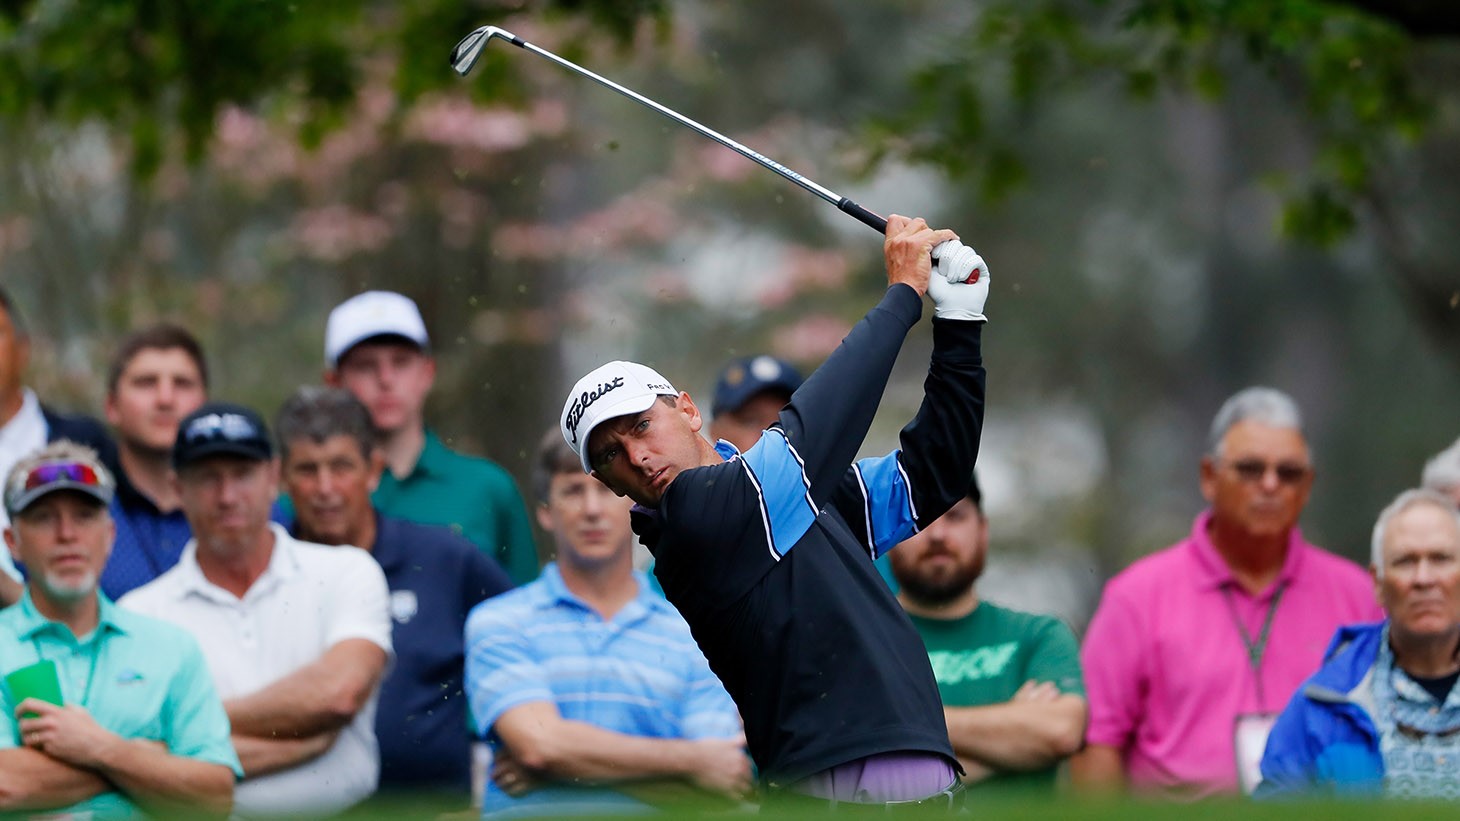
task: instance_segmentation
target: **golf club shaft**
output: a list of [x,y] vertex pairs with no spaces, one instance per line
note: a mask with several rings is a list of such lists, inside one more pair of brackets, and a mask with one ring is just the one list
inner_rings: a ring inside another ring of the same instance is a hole
[[513,44],[584,76],[643,105],[778,174],[824,200],[882,234],[886,233],[887,219],[828,189],[785,166],[734,140],[601,75],[524,40],[504,30],[493,27],[486,27],[463,40],[464,45],[477,36],[484,34],[484,38],[476,42],[472,58],[463,64],[454,56],[458,72],[465,74],[475,60],[475,55],[494,36],[507,40]]

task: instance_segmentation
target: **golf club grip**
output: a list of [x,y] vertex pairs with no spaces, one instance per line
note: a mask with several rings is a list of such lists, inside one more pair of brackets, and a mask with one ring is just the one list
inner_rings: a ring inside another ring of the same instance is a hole
[[837,207],[844,212],[852,216],[875,230],[880,234],[886,235],[887,219],[867,209],[848,198],[843,197],[837,203]]

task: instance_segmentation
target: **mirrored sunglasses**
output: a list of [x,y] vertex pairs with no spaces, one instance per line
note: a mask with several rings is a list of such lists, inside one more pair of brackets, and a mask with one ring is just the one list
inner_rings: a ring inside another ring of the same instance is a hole
[[27,474],[24,487],[27,491],[61,481],[68,481],[80,485],[100,487],[103,483],[93,466],[82,463],[45,463],[32,468]]

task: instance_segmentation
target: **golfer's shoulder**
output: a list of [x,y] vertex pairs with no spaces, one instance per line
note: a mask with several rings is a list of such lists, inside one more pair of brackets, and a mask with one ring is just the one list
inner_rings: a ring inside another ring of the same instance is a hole
[[720,496],[730,496],[740,491],[739,484],[748,480],[744,456],[736,453],[726,461],[694,467],[679,473],[665,490],[665,499],[697,499]]
[[740,518],[746,511],[759,510],[758,493],[760,483],[738,456],[731,461],[692,469],[680,474],[667,488],[659,504],[660,521],[665,533],[694,532],[696,538],[712,536],[723,527],[723,522]]

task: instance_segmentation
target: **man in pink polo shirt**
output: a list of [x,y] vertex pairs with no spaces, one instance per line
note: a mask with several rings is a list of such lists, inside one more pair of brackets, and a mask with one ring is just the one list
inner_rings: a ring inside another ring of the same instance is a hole
[[1226,401],[1214,419],[1200,477],[1202,493],[1211,506],[1198,516],[1187,539],[1133,564],[1108,583],[1081,648],[1090,710],[1085,750],[1072,760],[1072,777],[1078,786],[1195,797],[1253,787],[1268,728],[1301,682],[1319,668],[1326,645],[1338,625],[1381,618],[1369,576],[1360,566],[1306,543],[1295,524],[1310,495],[1314,473],[1298,410],[1289,396],[1269,388],[1247,388]]

